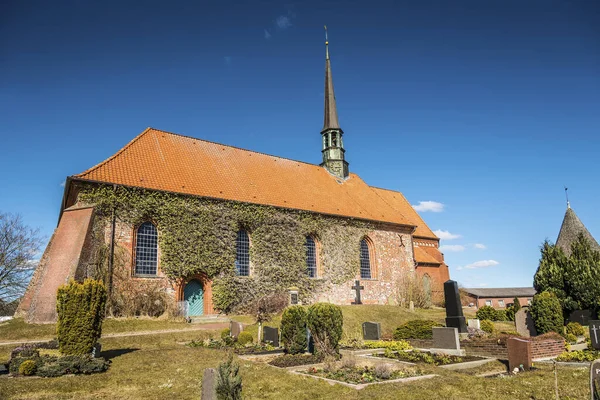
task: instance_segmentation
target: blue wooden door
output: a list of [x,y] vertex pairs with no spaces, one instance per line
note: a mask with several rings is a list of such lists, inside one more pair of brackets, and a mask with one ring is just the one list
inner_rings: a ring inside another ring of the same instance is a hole
[[184,289],[184,300],[188,302],[188,316],[196,316],[203,315],[203,289],[201,283],[197,280],[193,279],[187,283]]

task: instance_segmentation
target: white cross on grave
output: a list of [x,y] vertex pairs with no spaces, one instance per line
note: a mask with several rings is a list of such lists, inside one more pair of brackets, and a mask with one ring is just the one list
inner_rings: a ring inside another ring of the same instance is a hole
[[598,328],[596,326],[592,326],[591,330],[592,330],[594,334],[595,342],[598,342],[597,334]]

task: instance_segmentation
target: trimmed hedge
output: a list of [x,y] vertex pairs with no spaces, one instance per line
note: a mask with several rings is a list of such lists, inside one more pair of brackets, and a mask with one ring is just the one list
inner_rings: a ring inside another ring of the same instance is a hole
[[585,334],[585,330],[582,325],[577,322],[569,322],[566,327],[566,333],[569,334],[576,336],[584,336]]
[[238,336],[237,341],[240,345],[245,346],[245,345],[253,342],[253,337],[251,333],[250,332],[242,331],[244,332],[240,332]]
[[307,317],[307,326],[310,331],[314,341],[315,347],[315,354],[322,356],[331,355],[337,355],[339,348],[339,342],[341,338],[343,330],[343,315],[340,307],[329,303],[315,303],[308,308]]
[[302,306],[298,305],[294,305],[286,308],[283,312],[281,322],[281,337],[283,344],[285,353],[290,354],[300,354],[304,352],[307,346],[306,324],[307,314],[306,309]]
[[72,280],[69,284],[59,287],[57,294],[57,311],[58,315],[57,332],[60,352],[67,355],[79,355],[90,354],[101,335],[102,324],[105,314],[106,296],[106,290],[102,282],[89,279],[82,284]]
[[411,320],[396,328],[393,336],[395,340],[414,339],[432,339],[432,327],[442,327],[443,325],[434,321],[428,320]]
[[22,362],[18,369],[20,375],[29,376],[34,375],[36,371],[37,367],[36,362],[33,360],[24,360],[26,361]]
[[493,307],[489,306],[486,305],[479,308],[476,313],[476,318],[482,321],[483,320],[496,321],[497,319],[497,312]]
[[563,333],[563,324],[564,322],[562,308],[559,300],[554,293],[546,291],[534,296],[530,310],[538,334],[543,334],[549,332]]

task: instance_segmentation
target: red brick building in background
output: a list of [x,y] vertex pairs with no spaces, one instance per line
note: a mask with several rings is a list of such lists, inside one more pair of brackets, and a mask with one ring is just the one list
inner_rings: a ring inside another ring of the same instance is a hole
[[[364,287],[362,298],[365,304],[393,304],[398,291],[398,281],[408,274],[417,274],[426,290],[435,299],[441,297],[444,282],[449,279],[449,271],[439,247],[439,240],[400,192],[368,186],[358,175],[349,172],[334,93],[328,48],[326,52],[324,125],[321,131],[323,162],[319,165],[305,163],[148,128],[110,158],[84,172],[67,178],[59,222],[17,312],[31,322],[52,322],[55,318],[55,297],[58,286],[72,278],[80,280],[86,277],[85,266],[90,264],[93,256],[89,243],[95,226],[94,205],[84,204],[77,198],[80,188],[91,185],[110,185],[172,193],[176,195],[268,206],[284,210],[296,210],[323,215],[341,222],[346,219],[367,221],[375,227],[355,245],[360,246],[361,268],[350,281],[330,285],[326,291],[314,294],[314,301],[327,301],[339,304],[349,304],[355,299],[351,287],[355,279],[359,279]],[[150,220],[134,226],[116,218],[112,227],[103,228],[103,243],[128,249],[129,277],[134,284],[142,285],[146,282],[159,282],[175,301],[185,301],[195,305],[191,315],[216,314],[212,301],[212,277],[200,273],[169,280],[161,269],[160,229]],[[313,261],[307,252],[307,269],[317,279],[327,275],[328,265],[315,254]],[[252,268],[242,269],[244,261],[239,249],[235,267],[239,275],[251,274]],[[251,246],[251,234],[239,231],[237,245]],[[327,250],[314,240],[310,243],[315,253]],[[309,268],[314,261],[314,272]]]
[[536,294],[536,290],[532,287],[522,287],[520,288],[467,288],[463,289],[467,295],[465,300],[463,300],[463,306],[469,306],[479,308],[487,305],[499,309],[503,309],[513,302],[515,297],[519,299],[521,306],[530,305],[534,295]]

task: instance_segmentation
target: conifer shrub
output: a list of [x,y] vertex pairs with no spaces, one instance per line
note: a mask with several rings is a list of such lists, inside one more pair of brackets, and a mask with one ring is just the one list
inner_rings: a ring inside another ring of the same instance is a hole
[[281,325],[281,337],[284,347],[285,354],[300,354],[304,352],[307,346],[306,323],[307,313],[305,307],[298,305],[294,305],[286,308],[282,314]]
[[216,387],[217,400],[242,400],[242,379],[239,370],[239,366],[233,359],[233,355],[231,352],[228,357],[227,361],[219,364],[217,372]]
[[507,310],[495,310],[496,312],[496,316],[495,321],[508,321],[508,315]]
[[487,333],[491,334],[494,333],[495,329],[493,322],[489,320],[482,320],[480,324],[481,330],[482,330]]
[[20,375],[29,376],[34,375],[36,371],[37,367],[36,362],[33,360],[25,360],[25,361],[21,363],[18,369]]
[[585,330],[582,325],[577,322],[569,322],[566,327],[566,333],[569,334],[576,336],[584,336],[585,334]]
[[516,296],[513,300],[513,305],[514,313],[518,312],[522,307],[521,306],[520,301]]
[[508,321],[514,321],[515,319],[515,315],[516,313],[514,305],[511,305],[507,307],[505,313],[506,311],[506,317]]
[[480,320],[486,320],[493,321],[497,320],[497,312],[493,307],[489,306],[486,305],[479,308],[476,313],[476,318]]
[[310,331],[314,341],[316,354],[323,356],[331,355],[335,357],[338,353],[339,343],[342,335],[343,321],[342,311],[340,307],[329,303],[315,303],[308,308],[307,317],[307,326]]
[[432,339],[433,335],[432,330],[433,327],[442,327],[443,325],[434,321],[430,320],[410,320],[405,323],[397,328],[396,329],[393,336],[395,340],[416,339]]
[[563,311],[560,302],[554,293],[546,291],[534,296],[530,310],[538,334],[543,334],[549,332],[563,333]]
[[250,332],[242,331],[238,336],[237,341],[240,345],[245,346],[245,345],[253,342],[253,337],[251,333]]
[[102,282],[89,279],[80,284],[72,280],[69,284],[59,287],[57,295],[57,311],[58,315],[57,328],[57,336],[61,353],[68,355],[79,355],[90,354],[101,335],[102,322],[105,314],[106,296],[106,290]]

